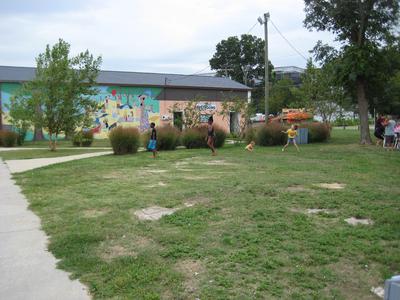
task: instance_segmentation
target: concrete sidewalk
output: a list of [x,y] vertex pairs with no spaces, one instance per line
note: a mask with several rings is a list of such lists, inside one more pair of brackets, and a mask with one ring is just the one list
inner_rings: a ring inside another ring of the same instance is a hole
[[59,157],[47,158],[26,159],[18,160],[7,160],[6,163],[11,173],[16,173],[23,172],[37,168],[58,163],[66,162],[74,160],[100,156],[111,154],[114,152],[110,151],[103,151],[101,152],[95,152],[76,155],[72,155]]
[[50,300],[90,299],[86,287],[76,280],[70,280],[67,272],[55,268],[57,261],[53,255],[47,251],[48,238],[40,228],[40,219],[32,212],[28,208],[27,200],[21,193],[19,188],[11,178],[10,172],[0,159],[0,282],[0,299],[15,300],[28,300],[33,299]]
[[[0,152],[12,151],[31,150],[48,150],[50,151],[48,147],[0,147]],[[57,147],[57,150],[85,150],[89,151],[98,150],[112,150],[112,148],[110,147]]]

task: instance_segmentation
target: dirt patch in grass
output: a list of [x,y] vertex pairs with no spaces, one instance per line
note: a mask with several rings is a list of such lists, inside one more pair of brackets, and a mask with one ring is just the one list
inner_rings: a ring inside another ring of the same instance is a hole
[[125,247],[121,245],[112,245],[102,250],[101,257],[101,258],[106,261],[109,262],[116,258],[126,256],[136,256],[136,254],[134,251],[130,250],[129,250]]
[[122,178],[127,174],[123,174],[122,172],[111,172],[101,177],[104,179],[118,179]]
[[92,209],[84,210],[83,213],[84,217],[89,218],[95,218],[107,214],[110,210],[106,208],[102,209]]
[[183,178],[187,180],[204,180],[209,179],[209,177],[203,176],[190,176],[192,175],[186,176],[186,174]]
[[168,186],[167,185],[167,184],[161,181],[155,184],[146,186],[149,188],[162,187]]
[[175,167],[180,167],[185,166],[189,164],[189,162],[185,161],[178,161],[175,163]]
[[289,210],[293,212],[298,213],[310,214],[310,215],[323,213],[330,214],[335,214],[336,212],[336,211],[331,209],[317,208],[302,209],[296,208],[290,208]]
[[191,169],[177,168],[178,171],[187,172],[195,172],[193,171],[195,170]]
[[290,186],[285,189],[289,192],[308,192],[312,191],[310,189],[300,185],[293,185],[295,186]]
[[235,165],[234,163],[227,162],[224,160],[213,160],[209,161],[200,163],[206,165],[211,166],[220,166]]
[[327,189],[337,190],[344,189],[346,185],[347,184],[337,183],[319,183],[321,184],[316,184],[316,186]]
[[359,225],[373,225],[373,221],[369,219],[360,219],[353,217],[345,219],[345,222],[349,224],[354,226]]
[[133,214],[140,220],[149,220],[154,221],[159,219],[166,215],[170,215],[174,213],[177,209],[161,207],[157,206],[151,206],[153,207],[149,207],[142,209],[134,211]]
[[179,272],[183,275],[185,280],[183,284],[186,295],[191,295],[191,299],[196,299],[194,297],[199,296],[199,288],[201,279],[205,277],[205,269],[203,265],[199,261],[195,260],[185,260],[181,261],[178,261],[175,268]]
[[306,210],[306,212],[309,214],[318,214],[320,213],[333,214],[337,212],[334,210],[328,209],[315,208],[311,208]]
[[140,170],[148,173],[158,173],[156,174],[160,173],[164,173],[168,171],[167,170],[159,169],[143,169],[145,170]]
[[341,295],[346,299],[352,299],[375,300],[377,299],[377,296],[371,292],[371,287],[376,286],[382,284],[379,274],[373,266],[362,266],[358,265],[346,260],[342,260],[338,262],[329,266],[329,269],[335,272],[337,276],[337,280],[334,287],[329,284],[325,289],[327,292],[335,288],[339,290]]
[[196,205],[197,204],[205,204],[211,201],[210,200],[210,199],[206,197],[198,196],[194,197],[193,197],[186,199],[185,198],[184,206],[187,207],[191,207]]

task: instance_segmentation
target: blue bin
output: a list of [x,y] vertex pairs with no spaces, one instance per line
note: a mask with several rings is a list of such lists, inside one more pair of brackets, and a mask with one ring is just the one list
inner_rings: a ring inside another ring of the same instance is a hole
[[385,287],[384,296],[384,300],[399,300],[400,298],[400,275],[396,275],[398,276],[393,276],[392,278],[385,281]]
[[308,144],[308,128],[300,128],[297,130],[296,143],[299,144]]

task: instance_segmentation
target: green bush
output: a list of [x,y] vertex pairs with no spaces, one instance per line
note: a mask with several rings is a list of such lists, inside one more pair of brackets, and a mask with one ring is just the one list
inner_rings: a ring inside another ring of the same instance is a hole
[[309,143],[322,142],[324,142],[328,140],[330,136],[330,130],[329,126],[323,123],[313,122],[315,123],[310,123],[302,125],[301,127],[309,128],[308,129],[308,139]]
[[256,128],[252,127],[248,127],[245,132],[245,142],[248,144],[252,142],[253,140],[255,143],[256,139]]
[[74,146],[83,147],[89,147],[91,146],[93,142],[94,136],[93,132],[90,130],[88,131],[80,131],[75,134],[74,135],[72,141],[72,142]]
[[286,138],[286,134],[281,131],[287,131],[287,127],[279,123],[271,123],[259,127],[255,135],[255,141],[257,145],[264,146],[282,145],[285,144]]
[[114,152],[114,154],[118,155],[130,153],[136,153],[139,147],[140,141],[140,136],[139,132],[137,128],[126,128],[119,126],[113,129],[112,129],[109,135],[110,142]]
[[[168,125],[158,128],[156,128],[157,132],[157,150],[175,150],[179,143],[180,135],[180,131],[176,128],[172,126]],[[151,128],[150,130],[142,135],[143,144],[146,149],[150,139],[151,133]]]
[[215,134],[215,140],[214,144],[215,148],[220,148],[224,145],[227,135],[227,133],[221,128],[217,126],[214,126]]
[[206,139],[207,135],[207,128],[205,127],[194,127],[196,128],[191,128],[185,129],[182,133],[182,143],[185,147],[189,149],[198,148],[203,148],[207,147],[207,143]]
[[[182,143],[185,147],[189,149],[198,148],[207,148],[207,130],[208,132],[207,126],[196,127],[187,129],[183,131],[182,136]],[[217,126],[214,126],[215,136],[215,142],[214,147],[219,148],[224,145],[226,137],[226,132],[221,128]]]
[[18,138],[18,134],[14,132],[10,131],[1,131],[0,134],[0,145],[6,147],[14,147],[17,143]]

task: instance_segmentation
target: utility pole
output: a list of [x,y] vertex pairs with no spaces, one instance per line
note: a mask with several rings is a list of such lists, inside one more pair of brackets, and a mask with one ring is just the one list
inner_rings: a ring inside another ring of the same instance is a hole
[[260,25],[264,25],[265,41],[265,49],[264,47],[265,53],[265,123],[268,123],[269,109],[268,100],[269,102],[269,70],[268,49],[268,19],[270,18],[270,14],[269,13],[265,13],[264,15],[264,19],[260,17],[258,19]]

